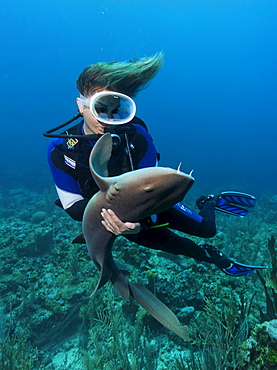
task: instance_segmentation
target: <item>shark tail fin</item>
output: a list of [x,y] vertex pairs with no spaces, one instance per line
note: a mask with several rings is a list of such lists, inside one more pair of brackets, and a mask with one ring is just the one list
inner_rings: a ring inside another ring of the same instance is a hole
[[190,338],[188,336],[188,326],[182,326],[178,319],[172,311],[163,303],[147,289],[144,285],[137,283],[133,283],[129,282],[131,294],[136,301],[150,314],[158,321],[164,326],[184,340],[189,342]]

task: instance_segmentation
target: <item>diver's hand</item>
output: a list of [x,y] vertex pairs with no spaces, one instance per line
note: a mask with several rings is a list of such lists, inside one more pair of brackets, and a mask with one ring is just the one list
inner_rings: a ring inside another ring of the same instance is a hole
[[102,223],[105,228],[109,231],[116,235],[129,234],[135,234],[139,232],[141,230],[140,223],[122,222],[111,209],[102,209],[101,215],[103,218]]

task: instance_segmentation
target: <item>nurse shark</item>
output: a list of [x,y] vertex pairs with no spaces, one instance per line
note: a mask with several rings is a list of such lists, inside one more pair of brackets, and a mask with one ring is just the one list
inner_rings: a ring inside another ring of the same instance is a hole
[[[100,277],[97,285],[92,295],[110,280],[118,293],[126,300],[131,296],[155,318],[163,325],[183,339],[188,341],[187,327],[181,325],[174,313],[145,287],[141,284],[129,281],[116,265],[112,255],[112,247],[116,237],[113,233],[107,231],[101,223],[102,219],[101,214],[102,208],[113,210],[118,217],[124,222],[136,222],[148,216],[164,211],[183,199],[194,182],[193,177],[180,171],[162,167],[150,167],[136,170],[122,174],[118,176],[108,177],[107,165],[111,156],[113,144],[111,134],[105,133],[97,142],[93,148],[89,159],[90,171],[100,190],[92,197],[86,207],[82,221],[83,235],[88,251],[93,262],[100,271]],[[81,242],[81,237],[77,237],[73,242]]]

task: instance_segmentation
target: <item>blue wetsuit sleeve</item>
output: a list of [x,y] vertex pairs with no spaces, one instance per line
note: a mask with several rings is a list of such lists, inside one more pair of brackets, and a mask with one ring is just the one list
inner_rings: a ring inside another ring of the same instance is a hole
[[157,152],[152,139],[147,130],[142,127],[141,125],[135,124],[134,126],[136,127],[137,131],[138,132],[142,134],[144,136],[147,143],[147,148],[146,152],[144,156],[141,160],[138,165],[138,168],[152,167],[157,166]]
[[[67,211],[76,203],[85,200],[81,192],[77,182],[74,178],[67,173],[62,171],[55,166],[52,159],[52,155],[54,150],[59,150],[55,147],[60,144],[60,140],[55,138],[49,145],[47,154],[49,166],[52,174],[52,177],[56,186],[56,189],[61,202],[63,208]],[[58,153],[59,155],[62,153]]]
[[51,156],[53,150],[56,149],[57,143],[55,142],[59,140],[54,140],[49,144],[47,153],[49,168],[50,166],[51,173],[56,186],[62,190],[78,194],[81,194],[77,181],[71,176],[65,172],[64,172],[60,170],[53,164]]

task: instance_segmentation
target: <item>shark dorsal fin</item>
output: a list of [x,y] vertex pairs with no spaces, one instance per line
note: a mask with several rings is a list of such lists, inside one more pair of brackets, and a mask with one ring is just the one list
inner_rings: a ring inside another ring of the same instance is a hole
[[111,156],[113,144],[111,135],[110,133],[106,133],[99,139],[93,148],[90,155],[89,162],[90,170],[92,175],[94,179],[101,191],[106,191],[109,185],[107,180],[108,174],[108,170],[107,165],[109,160]]

